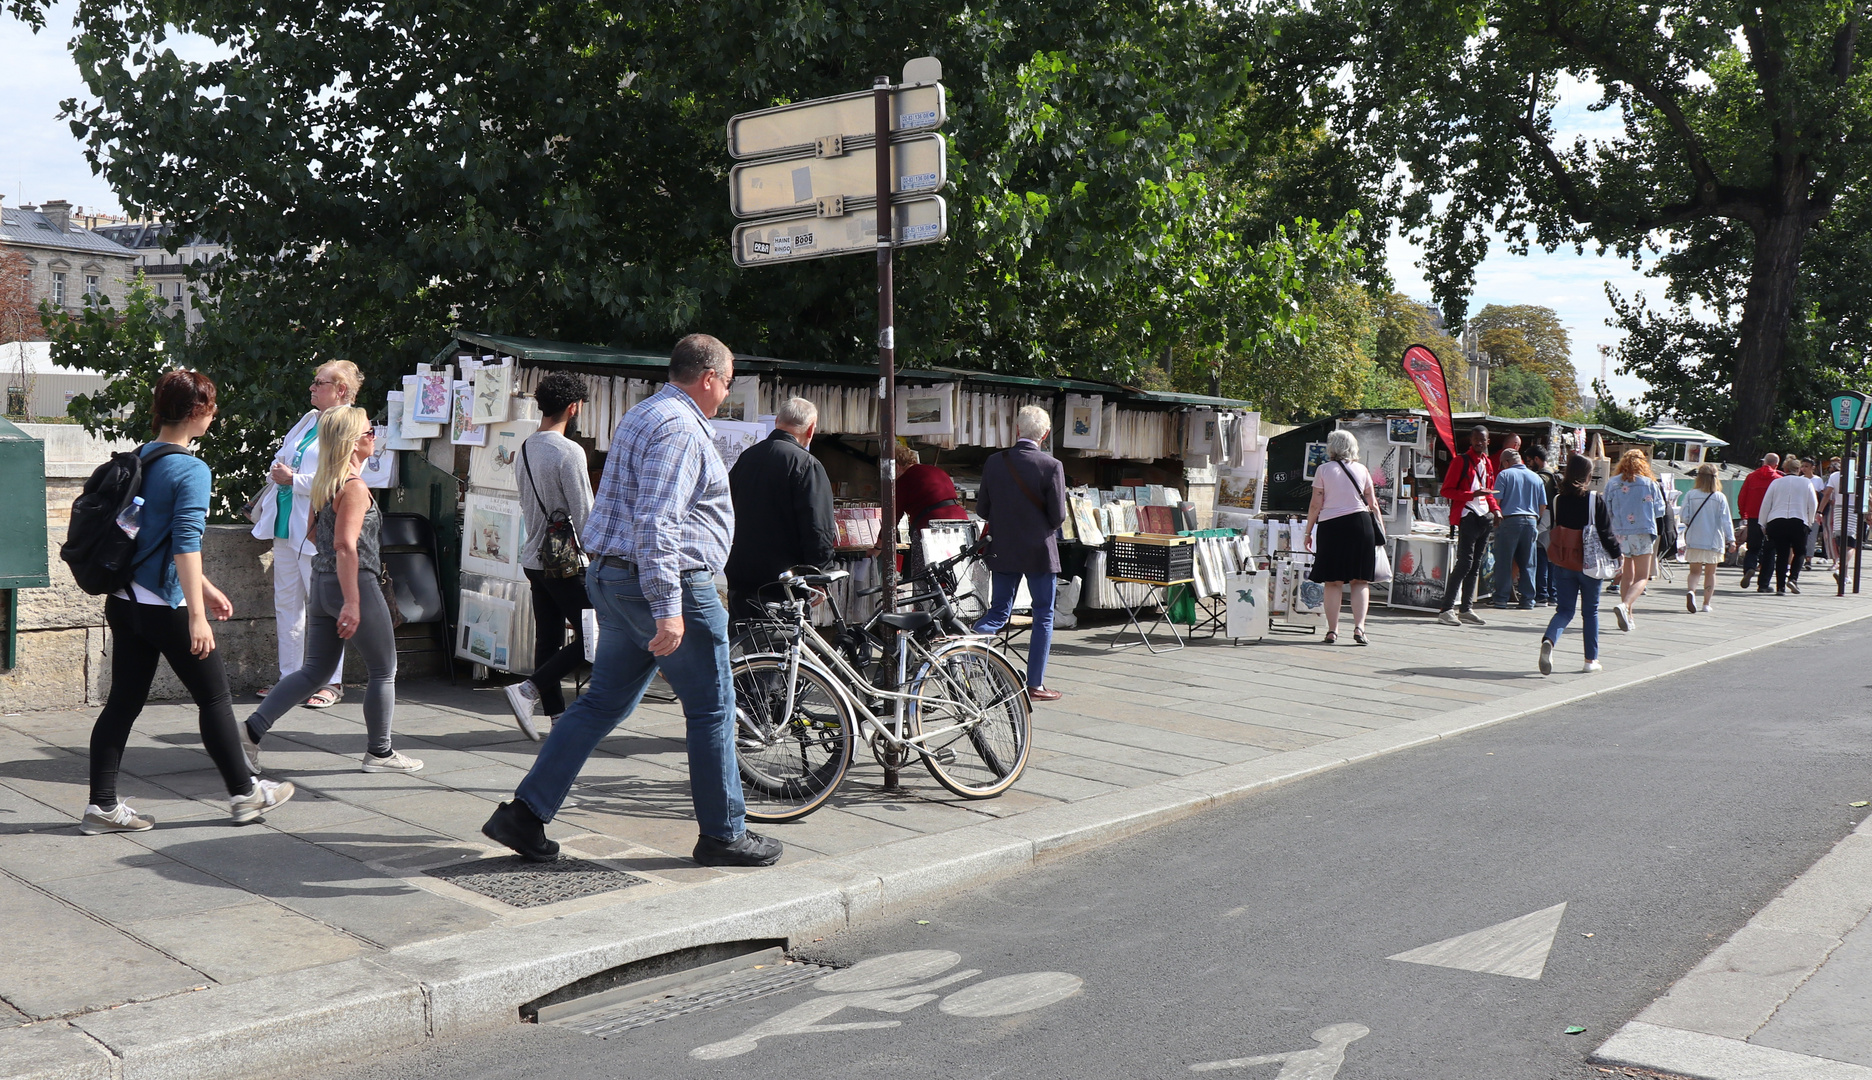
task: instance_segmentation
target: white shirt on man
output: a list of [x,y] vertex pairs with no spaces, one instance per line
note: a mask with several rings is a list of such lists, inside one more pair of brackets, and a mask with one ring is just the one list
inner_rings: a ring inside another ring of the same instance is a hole
[[1809,478],[1796,474],[1790,474],[1773,481],[1764,494],[1759,520],[1765,523],[1780,519],[1795,519],[1809,523],[1815,519],[1818,508],[1818,500]]

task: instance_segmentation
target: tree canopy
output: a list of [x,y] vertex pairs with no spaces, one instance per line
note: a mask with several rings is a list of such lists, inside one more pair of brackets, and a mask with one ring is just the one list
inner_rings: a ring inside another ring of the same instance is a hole
[[1489,354],[1492,367],[1525,371],[1547,382],[1549,390],[1543,395],[1552,416],[1572,416],[1583,408],[1578,379],[1572,360],[1570,335],[1553,309],[1537,305],[1506,306],[1489,304],[1470,320],[1469,327],[1476,331],[1478,347]]
[[[1542,0],[1309,0],[1278,15],[1289,85],[1321,102],[1339,132],[1355,132],[1372,174],[1382,171],[1385,208],[1428,239],[1426,264],[1445,312],[1459,317],[1493,229],[1514,249],[1592,245],[1633,259],[1651,245],[1671,249],[1659,264],[1673,302],[1720,294],[1719,321],[1702,332],[1660,327],[1652,337],[1672,347],[1626,354],[1626,368],[1651,377],[1680,372],[1662,393],[1685,381],[1728,390],[1696,418],[1717,425],[1744,456],[1788,405],[1790,361],[1811,337],[1831,350],[1846,344],[1845,321],[1864,326],[1864,314],[1815,318],[1812,300],[1853,292],[1852,282],[1815,289],[1812,278],[1839,275],[1838,263],[1802,277],[1833,216],[1856,217],[1872,155],[1872,78],[1867,75],[1864,3],[1811,0],[1774,4]],[[1617,137],[1563,145],[1555,134],[1562,95],[1583,86],[1601,89],[1590,109],[1610,112],[1622,122]]]

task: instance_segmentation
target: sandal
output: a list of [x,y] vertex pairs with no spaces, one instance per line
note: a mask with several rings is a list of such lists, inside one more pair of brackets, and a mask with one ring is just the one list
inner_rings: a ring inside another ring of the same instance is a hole
[[322,709],[328,708],[338,703],[340,699],[340,694],[330,686],[321,688],[303,703],[305,708]]
[[1337,637],[1336,631],[1329,631],[1324,635],[1323,644],[1328,645],[1332,645],[1336,643]]
[[1363,630],[1355,628],[1353,634],[1355,643],[1360,646],[1367,646],[1369,643]]

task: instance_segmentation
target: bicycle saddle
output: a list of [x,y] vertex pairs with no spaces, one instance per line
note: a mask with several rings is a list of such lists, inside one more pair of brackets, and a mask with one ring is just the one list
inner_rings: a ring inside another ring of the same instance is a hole
[[788,583],[823,586],[850,578],[849,570],[836,570],[829,572],[820,572],[816,567],[800,566],[784,571],[777,579],[783,583]]
[[900,631],[913,632],[928,628],[936,620],[932,613],[924,611],[916,611],[891,614],[878,615],[878,623]]

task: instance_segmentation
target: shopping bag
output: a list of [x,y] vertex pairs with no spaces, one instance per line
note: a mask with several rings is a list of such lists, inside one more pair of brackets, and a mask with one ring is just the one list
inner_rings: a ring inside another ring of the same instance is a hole
[[1380,544],[1375,547],[1375,567],[1371,583],[1376,584],[1389,583],[1392,579],[1393,571],[1386,544]]

